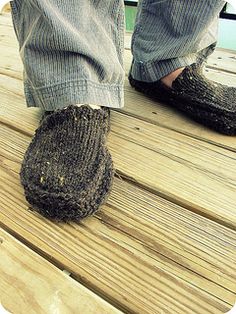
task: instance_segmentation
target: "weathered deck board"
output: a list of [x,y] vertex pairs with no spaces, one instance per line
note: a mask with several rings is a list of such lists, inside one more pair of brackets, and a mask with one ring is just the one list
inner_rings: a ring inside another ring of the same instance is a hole
[[[85,220],[80,224],[56,224],[27,211],[28,206],[19,183],[18,173],[22,156],[30,138],[13,130],[15,136],[9,135],[9,144],[1,148],[1,161],[0,174],[5,183],[1,185],[1,197],[3,209],[0,213],[0,221],[26,241],[67,269],[77,278],[111,300],[136,313],[149,313],[157,309],[162,309],[167,313],[191,313],[201,313],[205,310],[209,313],[216,313],[226,311],[228,304],[233,304],[236,294],[234,265],[236,256],[236,249],[235,245],[236,233],[211,221],[131,185],[116,179],[114,188],[108,204],[95,217],[91,217]],[[146,295],[148,289],[148,299]]]
[[43,314],[48,313],[61,313],[65,314],[78,313],[88,313],[86,314],[96,313],[117,314],[121,312],[109,304],[61,271],[56,267],[34,252],[6,232],[0,228],[0,301],[4,308],[12,313],[22,314],[29,313]]
[[[157,193],[192,210],[200,213],[204,215],[231,227],[236,228],[236,214],[235,210],[236,196],[236,156],[235,152],[229,151],[202,141],[197,140],[171,130],[136,119],[117,112],[112,112],[112,133],[110,137],[109,144],[117,170],[124,176]],[[23,98],[15,98],[19,91],[15,91],[15,95],[8,92],[7,98],[0,111],[0,121],[4,122],[14,127],[18,127],[25,132],[31,132],[31,136],[38,125],[37,117],[29,118],[34,116],[34,112],[40,112],[36,109],[31,110],[24,108]],[[14,89],[16,84],[7,84]],[[9,78],[8,83],[14,79]],[[6,86],[5,93],[8,89]],[[219,190],[221,194],[219,198]]]
[[[87,218],[78,224],[73,223],[67,224],[54,223],[29,210],[18,175],[23,155],[38,124],[41,110],[35,108],[27,109],[24,103],[22,80],[22,66],[18,53],[17,45],[9,16],[0,17],[0,39],[1,45],[0,80],[0,224],[28,246],[59,267],[69,270],[75,279],[117,307],[129,313],[177,313],[181,314],[224,313],[234,304],[236,297],[236,234],[235,230],[236,222],[235,202],[236,198],[236,138],[219,135],[190,121],[170,108],[153,102],[131,89],[126,82],[125,87],[126,108],[121,112],[112,112],[112,130],[109,140],[109,146],[119,173],[134,183],[130,183],[116,178],[112,192],[107,204],[95,216]],[[223,83],[235,82],[233,53],[222,52],[224,58],[228,57],[225,67],[223,61],[209,70],[208,76],[218,76],[219,71],[218,67],[222,67],[220,79]],[[125,54],[126,72],[129,67],[131,57],[128,49]]]
[[143,121],[117,114],[112,114],[112,134],[110,138],[109,145],[117,168],[123,175],[128,177],[135,182],[157,193],[194,211],[199,212],[218,221],[229,226],[236,227],[236,214],[235,210],[236,196],[236,154],[206,143],[192,139],[161,127],[151,125]]

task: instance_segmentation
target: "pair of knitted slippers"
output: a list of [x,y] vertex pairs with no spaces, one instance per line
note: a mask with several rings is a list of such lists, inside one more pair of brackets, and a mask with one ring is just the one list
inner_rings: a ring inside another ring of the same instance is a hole
[[[110,126],[109,108],[93,109],[86,105],[80,107],[72,106],[45,115],[33,139],[26,152],[21,169],[21,181],[24,187],[26,198],[33,207],[42,215],[59,221],[78,220],[95,212],[106,199],[111,189],[114,173],[111,156],[106,146],[106,141]],[[152,83],[148,83],[135,80],[129,75],[130,84],[136,89],[158,100],[163,101],[176,107],[197,121],[222,133],[231,135],[236,134],[236,89],[212,82],[205,78],[199,67],[193,65],[185,68],[182,73],[173,83],[173,88],[168,88],[160,81]]]

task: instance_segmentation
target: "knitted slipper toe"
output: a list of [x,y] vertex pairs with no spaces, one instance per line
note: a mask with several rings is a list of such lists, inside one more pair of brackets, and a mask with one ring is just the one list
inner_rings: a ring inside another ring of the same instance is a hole
[[113,181],[114,173],[113,164],[110,156],[110,160],[106,164],[106,168],[104,171],[101,182],[97,183],[97,190],[92,194],[86,195],[86,193],[80,193],[80,195],[77,193],[70,194],[51,192],[46,191],[37,186],[29,188],[25,187],[25,196],[27,201],[34,206],[34,209],[39,213],[47,218],[52,219],[56,221],[61,221],[65,222],[70,221],[79,221],[83,218],[91,215],[95,213],[99,209],[101,205],[105,203],[109,195]]
[[24,186],[26,198],[33,208],[45,217],[54,219],[59,221],[78,220],[95,212],[106,199],[111,189],[114,172],[111,156],[106,146],[106,140],[110,121],[109,108],[103,108],[95,111],[87,106],[78,107],[74,106],[69,106],[68,108],[57,111],[46,117],[36,131],[34,137],[27,150],[23,161],[20,175],[22,184]]

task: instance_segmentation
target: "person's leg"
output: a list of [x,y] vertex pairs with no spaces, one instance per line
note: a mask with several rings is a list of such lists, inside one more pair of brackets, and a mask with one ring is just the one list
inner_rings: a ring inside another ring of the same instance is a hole
[[29,1],[15,0],[11,2],[14,26],[19,43],[20,53],[24,67],[24,82],[27,105],[39,107],[49,110],[53,110],[77,103],[96,104],[109,107],[118,108],[123,107],[123,82],[124,78],[123,61],[123,45],[124,17],[122,0],[109,0],[105,2],[100,0],[50,0],[33,0]]
[[[111,189],[114,173],[111,156],[106,146],[106,140],[110,127],[110,113],[108,107],[119,108],[123,106],[123,82],[124,78],[123,61],[123,48],[124,16],[122,0],[109,0],[105,2],[100,0],[33,0],[29,1],[15,0],[11,2],[15,32],[19,42],[20,52],[24,67],[24,83],[27,105],[44,109],[45,113],[25,154],[21,169],[20,175],[26,198],[36,211],[45,216],[59,221],[78,220],[95,212],[106,199]],[[94,108],[90,105],[100,105]]]
[[221,0],[200,0],[196,1],[188,0],[141,0],[138,9],[135,27],[132,39],[132,46],[133,62],[131,74],[134,79],[147,82],[153,82],[158,80],[179,68],[195,63],[198,59],[198,55],[203,49],[207,50],[209,46],[216,42],[217,38],[217,33],[218,15],[222,8],[225,2]]
[[132,46],[133,60],[129,75],[130,84],[138,90],[156,99],[167,103],[176,107],[197,121],[220,132],[231,135],[236,133],[236,89],[210,81],[204,76],[202,64],[207,57],[214,49],[217,36],[217,29],[218,15],[225,2],[221,0],[200,0],[196,1],[188,0],[141,0],[138,11],[135,28],[132,40]]

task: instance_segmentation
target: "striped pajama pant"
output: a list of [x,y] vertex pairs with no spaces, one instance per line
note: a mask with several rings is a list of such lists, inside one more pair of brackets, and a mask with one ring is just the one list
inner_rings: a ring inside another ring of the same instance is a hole
[[[76,103],[94,104],[116,108],[121,108],[124,104],[123,84],[124,80],[123,51],[124,47],[124,5],[122,0],[15,0],[11,2],[14,29],[19,43],[20,54],[24,67],[23,77],[27,106],[40,107],[46,110],[54,110]],[[132,76],[138,80],[150,82],[158,80],[176,69],[193,63],[202,61],[213,51],[217,36],[217,28],[218,16],[225,2],[220,0],[141,0],[139,3],[132,43],[133,62],[131,72]]]

